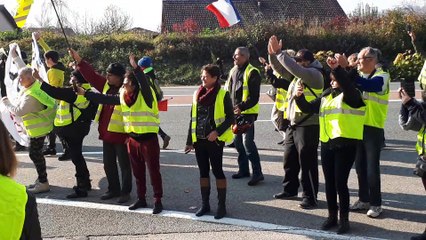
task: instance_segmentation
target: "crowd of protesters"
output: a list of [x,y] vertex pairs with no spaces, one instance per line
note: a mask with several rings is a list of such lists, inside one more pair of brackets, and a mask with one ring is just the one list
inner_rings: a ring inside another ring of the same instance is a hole
[[[60,139],[65,150],[60,160],[71,159],[75,167],[76,184],[66,198],[85,198],[92,187],[89,172],[82,152],[83,140],[90,130],[92,119],[98,122],[99,139],[103,142],[103,164],[109,187],[100,198],[104,200],[118,198],[118,203],[129,202],[132,188],[132,171],[136,181],[137,199],[129,206],[130,210],[147,207],[146,168],[149,173],[153,190],[153,215],[162,212],[163,183],[160,167],[160,147],[157,134],[163,139],[163,149],[167,148],[171,139],[160,127],[158,103],[163,97],[150,57],[145,56],[138,61],[132,53],[129,57],[130,70],[126,71],[124,65],[116,62],[108,65],[105,76],[99,73],[73,49],[68,49],[69,54],[75,61],[69,84],[65,84],[65,67],[59,60],[59,54],[48,47],[39,33],[35,33],[36,39],[45,51],[44,56],[48,70],[46,79],[42,79],[36,71],[27,66],[14,47],[9,50],[14,61],[19,67],[19,80],[21,87],[17,101],[9,101],[3,81],[0,85],[3,105],[13,114],[22,118],[24,127],[30,139],[29,156],[33,162],[38,174],[36,181],[25,189],[21,184],[16,192],[26,209],[13,215],[18,221],[14,228],[1,230],[13,236],[30,232],[40,236],[36,207],[32,195],[51,191],[47,176],[45,155],[56,155],[56,135]],[[326,62],[328,67],[322,65],[307,48],[296,51],[283,49],[284,42],[273,35],[269,40],[267,49],[269,63],[263,58],[265,76],[276,90],[273,114],[274,124],[283,137],[284,157],[284,173],[281,192],[272,196],[277,199],[289,199],[297,197],[300,185],[302,189],[302,200],[299,205],[302,209],[316,209],[319,180],[317,149],[320,143],[322,168],[325,178],[325,192],[327,203],[328,215],[320,229],[329,230],[337,226],[337,234],[350,232],[349,211],[365,211],[368,217],[377,218],[383,213],[381,190],[380,156],[384,141],[384,125],[387,117],[390,76],[381,64],[381,52],[378,48],[366,47],[347,57],[343,54],[330,55]],[[214,217],[219,220],[227,215],[226,204],[227,182],[223,169],[223,147],[232,141],[238,153],[238,171],[232,175],[233,179],[250,178],[247,186],[255,186],[265,180],[257,147],[254,140],[255,125],[259,112],[259,101],[262,70],[250,64],[250,50],[246,47],[238,47],[233,54],[234,66],[229,73],[223,88],[220,83],[223,73],[218,65],[208,64],[201,68],[201,84],[193,96],[185,153],[194,150],[200,175],[201,208],[197,210],[196,216],[202,216],[210,212],[210,166],[216,179],[218,206]],[[419,131],[417,150],[421,159],[424,154],[424,141],[426,114],[422,103],[409,96],[403,88],[398,91],[402,100],[400,123],[404,129]],[[1,184],[9,186],[3,191],[10,191],[17,183],[11,180],[16,170],[15,156],[9,152],[11,148],[8,142],[5,147],[0,148]],[[358,181],[358,200],[351,204],[349,200],[348,179],[352,165],[355,165]],[[4,80],[4,53],[1,58],[0,78]],[[418,79],[426,83],[426,66]],[[426,240],[426,232],[413,238]],[[43,151],[46,135],[49,140],[47,148]],[[426,176],[422,175],[422,180],[426,190]],[[26,227],[27,221],[34,222],[31,228]],[[0,206],[8,201],[0,198]],[[410,32],[410,36],[415,40],[415,34]]]

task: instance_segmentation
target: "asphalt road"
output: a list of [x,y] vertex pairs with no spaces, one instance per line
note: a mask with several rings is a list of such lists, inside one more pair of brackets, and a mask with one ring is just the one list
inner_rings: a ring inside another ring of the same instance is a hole
[[[200,196],[198,182],[198,171],[193,152],[187,155],[183,153],[190,116],[190,98],[195,87],[164,88],[167,99],[173,96],[167,112],[161,112],[161,126],[172,138],[168,150],[162,150],[160,158],[164,189],[163,204],[166,210],[161,216],[150,215],[151,208],[135,212],[126,211],[128,204],[118,205],[115,200],[103,201],[98,198],[106,191],[107,185],[102,162],[102,144],[97,138],[97,125],[93,124],[90,134],[85,138],[84,149],[94,188],[89,194],[88,198],[77,201],[67,201],[64,196],[70,191],[74,183],[74,168],[71,162],[61,162],[53,157],[47,158],[49,183],[53,186],[51,192],[38,195],[39,211],[44,238],[67,239],[211,239],[353,239],[360,238],[408,239],[412,235],[424,231],[426,224],[426,199],[421,180],[412,174],[416,156],[414,149],[416,133],[402,131],[397,123],[400,102],[394,100],[390,103],[386,128],[386,147],[381,155],[382,187],[384,214],[378,219],[368,218],[365,213],[351,213],[350,218],[352,230],[348,238],[317,230],[327,215],[322,170],[320,169],[320,180],[319,207],[314,210],[303,210],[298,207],[301,197],[291,200],[277,200],[272,198],[273,194],[281,191],[282,170],[282,147],[276,144],[280,139],[269,120],[272,105],[263,97],[259,118],[256,124],[256,143],[260,152],[265,181],[254,188],[247,186],[248,179],[234,180],[230,177],[237,169],[237,152],[233,149],[225,148],[223,167],[228,180],[228,194],[227,198],[228,218],[216,222],[211,215],[197,219],[192,215],[200,205]],[[36,172],[25,151],[19,154],[20,162],[17,179],[24,184],[32,183],[36,176]],[[356,200],[358,186],[354,168],[350,175],[349,184],[352,203]],[[216,209],[216,193],[213,183],[211,199],[212,211]],[[391,90],[396,90],[400,84],[391,84]],[[148,201],[153,193],[148,185]],[[262,92],[266,92],[269,86],[262,86]],[[136,195],[133,190],[132,202]]]

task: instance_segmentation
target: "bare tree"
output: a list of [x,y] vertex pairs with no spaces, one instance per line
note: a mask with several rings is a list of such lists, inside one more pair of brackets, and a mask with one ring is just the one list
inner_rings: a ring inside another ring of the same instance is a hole
[[98,33],[109,34],[126,30],[132,25],[132,19],[128,14],[124,12],[118,7],[114,5],[109,5],[105,10],[103,17],[100,19],[99,24],[96,24],[93,33]]

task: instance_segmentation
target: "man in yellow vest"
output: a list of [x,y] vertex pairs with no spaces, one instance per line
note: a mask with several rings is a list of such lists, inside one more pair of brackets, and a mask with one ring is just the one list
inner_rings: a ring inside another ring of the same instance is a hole
[[259,110],[259,100],[261,79],[260,75],[260,71],[249,63],[250,55],[249,49],[245,47],[238,47],[235,51],[233,57],[234,61],[234,65],[229,74],[228,79],[225,84],[225,90],[229,91],[232,103],[234,107],[234,113],[238,118],[238,114],[244,117],[244,119],[252,124],[250,128],[244,133],[237,133],[234,137],[234,143],[238,153],[238,161],[239,169],[238,173],[232,175],[232,178],[237,179],[246,177],[250,177],[249,167],[248,162],[251,162],[253,174],[251,179],[248,183],[249,186],[253,186],[264,180],[264,177],[262,172],[258,150],[254,141],[254,123],[257,118]]
[[311,101],[318,97],[322,92],[324,85],[324,77],[322,71],[322,65],[314,58],[313,53],[306,49],[299,50],[294,58],[290,57],[287,52],[281,51],[282,47],[282,43],[278,41],[277,36],[272,36],[269,41],[268,50],[270,61],[272,65],[275,69],[284,69],[283,79],[293,79],[290,84],[284,102],[285,108],[284,117],[289,120],[290,124],[286,131],[286,135],[284,145],[284,169],[285,175],[283,179],[283,191],[272,197],[279,199],[285,199],[297,196],[299,185],[299,171],[302,171],[301,183],[303,191],[303,199],[299,206],[305,209],[310,209],[316,207],[317,203],[318,183],[318,155],[317,150],[319,142],[319,121],[317,113],[303,113],[297,106],[295,100],[295,94],[298,86],[303,86],[305,96],[307,101]]
[[[45,53],[44,54],[45,63],[48,68],[47,75],[47,80],[51,86],[58,87],[64,87],[64,77],[65,67],[62,62],[59,61],[59,53],[51,49],[45,42],[41,36],[40,32],[34,32],[34,37],[42,47]],[[56,155],[56,134],[53,130],[48,136],[48,146],[43,152],[44,155]],[[65,141],[61,138],[60,138],[63,148],[64,154],[57,159],[61,161],[66,160],[70,159],[68,148]]]
[[28,191],[34,193],[39,193],[48,192],[50,189],[47,177],[46,166],[46,162],[42,152],[45,137],[53,128],[53,121],[55,114],[55,100],[43,92],[40,88],[41,84],[37,80],[32,77],[32,69],[28,67],[25,67],[19,70],[19,79],[20,83],[23,88],[14,104],[12,104],[6,96],[2,100],[7,109],[13,114],[22,118],[26,132],[30,138],[29,156],[36,168],[38,175],[38,177],[34,185],[30,185]]
[[354,211],[367,210],[367,216],[374,218],[379,216],[383,210],[381,206],[382,202],[381,192],[380,171],[380,157],[381,149],[384,139],[384,127],[387,116],[388,106],[390,75],[381,68],[377,67],[379,62],[380,50],[370,47],[366,47],[361,50],[358,55],[358,70],[360,75],[356,79],[358,87],[363,93],[363,97],[366,104],[366,115],[364,125],[364,132],[363,141],[358,147],[355,163],[358,176],[359,190],[358,194],[359,198],[350,208]]

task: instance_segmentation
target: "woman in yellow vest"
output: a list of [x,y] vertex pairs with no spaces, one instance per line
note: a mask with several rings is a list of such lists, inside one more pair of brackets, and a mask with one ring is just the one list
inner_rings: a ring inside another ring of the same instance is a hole
[[[67,144],[69,148],[71,159],[75,167],[76,172],[75,176],[77,181],[77,185],[73,187],[73,192],[65,197],[69,198],[74,198],[87,197],[87,191],[91,190],[90,176],[84,156],[82,154],[82,146],[84,137],[90,132],[90,126],[96,112],[97,105],[95,106],[82,96],[78,96],[71,87],[63,88],[54,87],[45,82],[42,82],[41,89],[54,98],[60,100],[57,108],[55,120],[54,119],[55,130],[58,136],[62,137]],[[85,89],[90,89],[91,87],[84,78],[79,71],[76,70],[71,73],[71,81],[81,86]]]
[[232,142],[233,135],[230,127],[234,120],[233,108],[231,100],[228,92],[222,89],[218,80],[221,74],[220,68],[215,65],[209,64],[202,67],[201,75],[202,85],[194,93],[191,114],[191,120],[185,149],[185,153],[189,153],[193,149],[195,149],[196,158],[200,173],[200,182],[202,201],[202,207],[196,212],[196,216],[202,216],[210,211],[209,199],[210,193],[210,164],[212,167],[212,171],[216,179],[216,184],[218,195],[218,208],[215,217],[217,219],[223,218],[226,213],[226,208],[225,204],[226,198],[226,179],[222,168],[223,158],[223,148],[226,142]]
[[138,200],[129,206],[129,210],[147,207],[146,196],[146,166],[148,169],[154,194],[154,203],[153,214],[158,214],[163,210],[162,199],[163,193],[162,180],[159,161],[160,150],[157,136],[160,122],[159,117],[158,107],[154,91],[149,85],[148,81],[136,62],[132,53],[129,58],[134,71],[126,73],[122,89],[120,89],[120,96],[106,95],[86,91],[82,88],[77,89],[78,95],[84,95],[87,99],[101,104],[116,105],[120,105],[122,110],[124,127],[124,131],[129,134],[129,139],[127,143],[129,156],[131,161],[132,170],[136,180]]
[[40,225],[38,217],[37,206],[34,195],[26,192],[25,186],[14,181],[13,178],[15,176],[18,164],[15,154],[12,148],[7,129],[5,127],[2,121],[0,121],[0,149],[0,231],[0,239],[22,239],[37,240],[42,239]]
[[[325,179],[326,195],[328,210],[328,217],[321,227],[324,230],[328,230],[338,225],[338,234],[342,234],[349,231],[349,192],[347,184],[350,171],[355,160],[357,145],[362,139],[363,135],[363,125],[365,117],[365,105],[362,99],[361,93],[355,88],[354,81],[351,82],[349,76],[355,76],[355,74],[348,75],[347,73],[339,64],[344,58],[340,55],[336,55],[337,60],[333,58],[326,59],[328,64],[332,69],[331,78],[331,88],[326,89],[318,98],[310,102],[305,100],[303,86],[298,87],[296,95],[296,102],[301,111],[305,113],[319,113],[320,134],[321,148],[321,158],[323,171]],[[339,196],[339,206],[337,203],[337,193]],[[338,212],[340,209],[340,218],[338,223]]]

